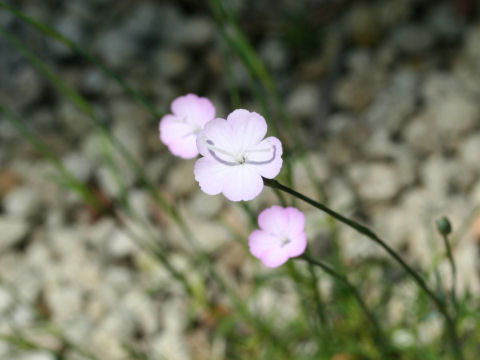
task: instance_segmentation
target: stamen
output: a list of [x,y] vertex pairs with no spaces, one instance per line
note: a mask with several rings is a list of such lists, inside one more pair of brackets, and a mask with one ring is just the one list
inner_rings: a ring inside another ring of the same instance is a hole
[[226,151],[215,146],[214,145],[213,141],[209,140],[208,139],[205,143],[208,149],[216,152],[221,153],[225,155],[229,156],[233,158],[235,158],[236,157],[232,154]]
[[[274,161],[276,156],[276,146],[274,145],[272,145],[273,151],[272,157],[270,159],[263,161],[252,161],[246,160],[245,162],[246,164],[257,165],[265,165],[270,163]],[[263,152],[263,149],[262,150]]]
[[272,149],[268,148],[266,149],[259,149],[247,150],[243,153],[248,153],[263,152],[268,152]]
[[203,137],[201,140],[202,140],[204,144],[208,149],[210,154],[214,159],[223,164],[229,166],[235,166],[240,164],[237,162],[232,162],[221,159],[216,153],[217,152],[218,152],[231,157],[235,160],[237,160],[235,156],[226,151],[216,147],[213,141],[204,139]]
[[[201,140],[208,150],[210,154],[214,159],[223,164],[229,166],[235,166],[244,164],[257,165],[263,165],[268,164],[274,161],[276,156],[276,146],[274,145],[269,149],[257,149],[247,150],[242,153],[239,157],[229,152],[215,146],[215,143],[211,140],[202,137]],[[273,149],[272,157],[270,159],[262,161],[258,161],[248,160],[247,155],[248,153],[263,152],[267,152],[271,150]],[[230,157],[235,161],[228,161],[221,158],[216,154],[218,153],[223,154]]]

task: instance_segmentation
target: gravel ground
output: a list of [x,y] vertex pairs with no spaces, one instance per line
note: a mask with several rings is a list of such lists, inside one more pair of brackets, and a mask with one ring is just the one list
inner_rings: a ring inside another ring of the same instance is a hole
[[[480,221],[466,223],[480,203],[480,106],[480,21],[455,15],[451,2],[441,1],[426,7],[426,1],[391,0],[360,3],[347,9],[332,7],[321,25],[328,31],[298,39],[279,36],[282,12],[295,11],[298,3],[286,1],[268,16],[268,2],[237,4],[237,9],[262,58],[274,74],[288,115],[299,125],[311,162],[333,208],[371,224],[393,247],[405,254],[412,263],[427,270],[444,248],[440,238],[435,234],[434,219],[447,214],[456,230],[464,226],[453,247],[458,267],[459,293],[480,293],[479,268]],[[122,359],[123,343],[133,343],[148,349],[154,359],[220,359],[225,343],[211,345],[204,330],[184,331],[189,322],[189,302],[183,290],[153,256],[132,239],[132,235],[151,236],[169,248],[171,262],[190,273],[193,281],[200,275],[191,268],[192,249],[140,183],[139,178],[99,134],[88,118],[54,90],[2,36],[0,40],[0,99],[23,118],[41,139],[47,143],[76,177],[90,187],[104,203],[107,210],[98,214],[65,188],[52,166],[0,116],[0,272],[3,284],[12,284],[21,301],[17,300],[6,285],[0,285],[0,333],[16,328],[25,329],[49,348],[61,348],[61,342],[32,328],[39,314],[52,320],[73,342],[90,349],[101,359]],[[157,108],[166,111],[172,98],[191,91],[211,98],[222,117],[230,110],[224,49],[212,18],[193,2],[120,2],[104,0],[57,2],[23,1],[18,2],[27,14],[46,22],[89,50],[152,99]],[[125,145],[165,196],[173,201],[195,231],[204,249],[216,255],[218,266],[243,294],[248,294],[253,271],[263,271],[218,220],[222,218],[245,236],[250,221],[237,205],[201,193],[192,175],[193,161],[180,161],[172,157],[158,141],[157,121],[96,69],[60,45],[39,35],[0,9],[0,23],[25,40],[66,81],[86,96],[116,137]],[[343,259],[350,264],[386,255],[355,233],[340,226]],[[307,216],[307,230],[313,249],[321,255],[327,235],[325,216],[299,204]],[[251,98],[245,69],[235,60],[232,65],[245,108],[259,111]],[[293,155],[293,170],[298,189],[315,197],[316,189],[308,180],[302,162]],[[289,294],[266,289],[254,298],[267,310],[281,298],[283,303],[296,303]],[[251,205],[256,211],[277,201],[268,188]],[[138,219],[133,220],[115,205],[122,196],[129,201]],[[392,300],[390,322],[399,322],[406,306]],[[17,356],[23,360],[54,360],[50,353],[30,352]],[[448,262],[440,263],[440,270],[448,280]],[[110,153],[116,170],[102,159]],[[0,358],[10,350],[0,342]],[[435,329],[425,330],[426,340],[435,335]],[[127,190],[117,182],[120,176]],[[287,312],[283,318],[296,316]]]

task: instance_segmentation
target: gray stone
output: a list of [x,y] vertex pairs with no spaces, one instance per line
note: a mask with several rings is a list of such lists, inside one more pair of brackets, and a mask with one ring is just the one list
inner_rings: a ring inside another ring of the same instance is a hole
[[133,183],[133,177],[129,176],[120,180],[118,176],[114,173],[110,167],[105,165],[99,167],[95,175],[100,187],[108,196],[113,197],[119,196],[122,192],[125,186],[128,187]]
[[182,75],[185,76],[186,71],[189,65],[189,59],[183,51],[171,48],[161,48],[155,55],[155,61],[159,74],[167,79],[172,79]]
[[[298,158],[294,160],[292,167],[293,179],[296,187],[300,189],[302,193],[313,198],[317,198],[319,191],[319,185],[321,189],[324,185],[324,184],[329,177],[331,172],[327,156],[326,157],[323,153],[311,151],[305,158]],[[310,205],[303,203],[298,203],[299,208],[309,209]]]
[[92,147],[87,151],[90,157],[95,155],[109,159],[113,162],[113,166],[107,164],[101,165],[97,172],[96,176],[103,190],[110,196],[117,196],[125,189],[131,186],[137,177],[134,165],[130,160],[129,157],[139,165],[143,164],[145,151],[146,153],[145,142],[139,129],[133,121],[116,121],[112,128],[112,135],[115,139],[113,143],[105,138],[102,151],[102,146],[100,138],[92,138],[86,145]]
[[313,85],[309,85],[305,84],[298,87],[290,94],[286,101],[286,108],[290,115],[295,116],[293,117],[311,118],[314,116],[318,109],[319,99],[320,95],[317,87]]
[[393,166],[381,163],[355,163],[348,170],[348,174],[350,178],[355,185],[359,193],[361,199],[369,201],[383,201],[391,199],[398,194],[402,186],[397,172]]
[[434,72],[436,73],[428,74],[423,82],[421,89],[421,93],[427,103],[431,104],[434,106],[438,101],[442,101],[445,96],[453,95],[461,90],[457,80],[454,75],[448,72]]
[[21,219],[14,218],[2,216],[0,216],[0,232],[1,236],[0,241],[0,253],[5,250],[21,241],[27,234],[29,229],[27,222]]
[[329,182],[326,187],[329,200],[329,204],[332,208],[342,212],[348,211],[352,209],[355,203],[355,195],[352,189],[342,177],[336,177]]
[[128,269],[124,267],[116,266],[110,266],[105,270],[104,279],[104,284],[109,287],[117,291],[122,293],[127,291],[131,288],[134,281],[134,276],[133,272]]
[[184,334],[185,334],[184,329],[186,325],[186,317],[187,311],[185,304],[181,301],[169,301],[164,304],[164,307],[161,315],[163,319],[164,331],[152,339],[152,351],[155,358],[173,358],[181,360],[187,360],[191,358]]
[[352,6],[347,18],[345,27],[347,32],[352,38],[356,45],[364,46],[367,45],[371,45],[375,43],[379,40],[381,30],[378,23],[374,9],[374,7],[361,4],[360,5]]
[[408,54],[416,54],[424,52],[430,49],[434,44],[435,40],[435,36],[431,29],[431,28],[421,25],[412,24],[408,24],[398,28],[393,34],[392,38],[392,42],[397,46],[399,50]]
[[68,101],[64,101],[58,106],[57,110],[56,115],[61,123],[63,124],[68,132],[76,135],[81,136],[85,135],[92,126],[92,122],[86,114],[70,102]]
[[[134,119],[117,120],[112,127],[112,135],[121,143],[128,153],[132,156],[134,160],[141,164],[143,163],[145,151],[145,142]],[[127,161],[117,146],[112,146],[111,151],[112,151],[117,162],[118,163],[126,163]],[[128,169],[127,171],[132,171],[132,169]]]
[[10,306],[14,304],[14,298],[13,298],[11,293],[8,291],[6,287],[0,286],[0,314],[3,314]]
[[429,192],[430,192],[441,199],[445,199],[451,191],[463,193],[469,186],[472,182],[474,178],[472,171],[465,169],[458,161],[451,159],[447,159],[433,154],[425,163],[424,161],[421,171],[423,181]]
[[70,320],[82,311],[83,301],[83,297],[84,295],[80,289],[71,285],[56,285],[46,289],[45,294],[47,303],[49,308],[52,312],[53,317],[56,321],[61,323]]
[[126,355],[122,343],[128,340],[133,335],[135,328],[135,319],[131,313],[117,308],[112,310],[104,320],[100,324],[96,326],[91,336],[91,344],[95,346],[97,355],[101,358],[116,359],[123,359]]
[[153,213],[154,206],[154,202],[150,195],[147,191],[143,190],[134,189],[128,192],[128,202],[130,206],[131,210],[135,216],[144,221],[148,221],[148,220]]
[[[10,349],[9,345],[5,342],[0,342],[0,358],[8,359],[9,353],[10,353]],[[7,326],[6,322],[0,322],[0,331],[2,331],[2,333],[6,333],[7,331]],[[1,19],[1,15],[0,17],[0,21],[4,21]]]
[[422,155],[429,154],[437,149],[441,148],[441,139],[439,139],[436,132],[432,130],[432,117],[430,113],[424,111],[413,118],[405,128],[404,132],[404,136],[409,149],[412,149],[416,153]]
[[64,157],[62,160],[63,164],[68,171],[78,180],[83,183],[87,182],[91,176],[93,171],[94,165],[91,158],[79,152],[72,152]]
[[118,67],[130,63],[135,57],[138,52],[137,44],[132,35],[121,29],[113,28],[101,34],[96,38],[96,42],[94,46],[97,52],[109,66]]
[[162,40],[162,44],[173,45],[178,45],[179,37],[182,30],[182,27],[186,21],[184,17],[180,12],[178,8],[174,3],[170,3],[164,2],[159,5],[159,9],[157,18],[155,20],[156,30],[159,34]]
[[55,360],[56,356],[51,352],[49,352],[41,350],[36,350],[38,351],[30,351],[26,353],[24,353],[15,359],[16,360]]
[[89,158],[89,159],[93,164],[98,165],[103,163],[103,153],[101,139],[99,134],[95,130],[87,135],[85,135],[81,145],[81,153]]
[[42,91],[43,85],[42,79],[38,76],[40,76],[33,68],[26,66],[28,67],[23,67],[19,74],[15,74],[16,93],[21,95],[18,100],[23,107],[37,100],[40,95]]
[[268,67],[275,71],[281,70],[285,68],[288,64],[289,60],[289,55],[281,41],[271,38],[273,39],[267,39],[261,46],[260,51],[260,55],[267,65]]
[[21,305],[17,304],[17,305],[10,314],[10,317],[12,326],[20,328],[27,328],[33,325],[36,320],[36,315],[31,307],[25,305]]
[[167,182],[168,188],[174,196],[183,196],[188,194],[198,189],[198,185],[194,177],[193,172],[194,160],[183,160],[169,171]]
[[158,26],[163,20],[158,18],[162,15],[161,8],[155,2],[142,2],[133,7],[131,12],[126,16],[121,28],[123,32],[132,36],[138,40],[144,37],[160,36],[157,34]]
[[453,141],[462,135],[470,131],[478,126],[480,111],[476,103],[467,97],[460,94],[446,96],[438,101],[432,109],[433,120],[435,128],[442,137],[447,140]]
[[432,316],[426,317],[417,325],[418,337],[418,341],[422,344],[430,344],[434,341],[440,338],[444,332],[443,327],[444,329],[444,322],[442,317],[438,314],[432,314]]
[[345,226],[339,226],[339,234],[338,234],[342,252],[342,256],[347,263],[358,262],[370,258],[378,258],[385,257],[385,253],[372,241],[352,228]]
[[411,16],[412,8],[412,1],[407,1],[385,0],[375,5],[375,9],[378,15],[378,19],[380,23],[383,27],[390,28],[398,25],[405,22]]
[[144,333],[150,335],[154,334],[158,330],[160,323],[157,315],[159,312],[158,306],[157,308],[149,295],[142,291],[136,290],[132,290],[125,294],[122,300],[122,308],[123,308],[131,312],[135,318],[137,324]]
[[428,21],[433,31],[442,39],[449,41],[453,41],[458,40],[464,30],[465,27],[460,18],[456,13],[455,5],[451,3],[441,3],[430,12]]
[[480,60],[480,25],[475,25],[477,26],[472,27],[468,33],[467,32],[467,37],[465,43],[465,52],[468,57],[472,62],[477,64]]
[[355,112],[358,112],[366,108],[372,100],[374,94],[373,87],[374,82],[371,76],[368,77],[368,82],[365,78],[356,76],[348,76],[339,80],[335,85],[333,92],[333,99],[334,103],[343,109]]
[[392,333],[391,340],[394,344],[400,348],[408,348],[415,344],[416,339],[413,333],[410,331],[406,329],[397,329]]
[[201,191],[198,191],[194,193],[192,200],[189,203],[189,208],[194,214],[200,218],[204,218],[206,219],[211,218],[218,214],[220,210],[221,210],[225,203],[224,197],[220,196],[214,196],[208,195]]
[[162,358],[169,359],[174,358],[180,360],[187,360],[191,359],[189,348],[187,342],[183,333],[179,332],[174,332],[166,331],[161,334],[155,337],[151,341],[151,348],[154,358]]
[[151,182],[159,182],[165,176],[166,170],[168,166],[171,161],[171,156],[169,152],[167,156],[165,152],[164,153],[157,155],[151,159],[148,159],[145,168],[146,173]]
[[204,46],[209,42],[213,40],[215,36],[215,26],[209,18],[198,16],[188,18],[180,27],[180,31],[178,35],[178,42],[183,45],[189,47],[195,47],[193,48]]
[[466,166],[470,167],[471,170],[477,173],[480,171],[479,163],[480,145],[480,133],[476,133],[471,135],[462,141],[460,149],[460,155],[463,162]]
[[86,69],[83,71],[82,84],[83,89],[88,93],[99,94],[103,92],[106,84],[106,80],[100,70],[95,68],[93,69]]
[[405,71],[396,73],[392,78],[388,88],[383,90],[376,98],[368,110],[366,116],[367,121],[373,126],[377,127],[381,126],[392,132],[398,131],[406,120],[409,115],[412,114],[415,108],[416,99],[417,75],[411,72]]
[[[83,43],[86,32],[85,29],[85,24],[82,18],[75,14],[67,12],[58,17],[58,20],[54,27],[59,32],[70,40],[77,44],[81,45]],[[52,41],[50,42],[51,48],[54,54],[61,57],[66,56],[73,54],[71,49],[55,39],[51,39]]]
[[346,61],[347,63],[348,71],[358,76],[364,76],[367,72],[371,71],[372,65],[372,55],[367,50],[363,49],[355,49],[349,53]]
[[4,199],[3,204],[5,210],[7,214],[14,217],[26,219],[30,218],[35,215],[40,211],[41,201],[40,197],[37,191],[32,187],[26,186],[22,186],[14,189],[7,194]]
[[134,242],[135,240],[126,232],[121,230],[117,230],[111,237],[108,242],[108,248],[107,250],[109,255],[114,258],[122,258],[134,254],[137,250],[136,246]]
[[410,239],[411,231],[411,226],[410,222],[412,214],[409,214],[405,208],[397,206],[399,207],[387,208],[379,208],[374,211],[374,227],[381,238],[386,240],[391,247],[398,251],[400,251],[405,244],[407,244]]

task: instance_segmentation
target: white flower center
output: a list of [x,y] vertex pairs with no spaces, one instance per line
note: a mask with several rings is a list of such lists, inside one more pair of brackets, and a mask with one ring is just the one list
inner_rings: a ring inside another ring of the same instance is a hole
[[280,242],[280,247],[283,247],[289,244],[292,241],[289,238],[285,237],[286,238],[282,238]]
[[196,136],[202,129],[202,127],[198,124],[189,122],[187,117],[186,116],[182,118],[178,118],[177,116],[176,120],[177,122],[182,123],[189,127],[192,130],[188,132],[183,136],[183,137]]

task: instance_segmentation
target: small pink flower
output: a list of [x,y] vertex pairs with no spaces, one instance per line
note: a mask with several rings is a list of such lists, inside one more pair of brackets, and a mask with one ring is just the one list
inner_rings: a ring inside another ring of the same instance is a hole
[[162,117],[159,125],[160,137],[161,141],[165,144],[174,155],[187,159],[196,157],[198,154],[196,143],[196,137],[199,131],[201,131],[206,123],[215,118],[215,108],[209,99],[192,94],[188,94],[184,96],[178,97],[172,102],[171,107],[172,114],[168,114]]
[[283,264],[290,258],[301,255],[305,251],[307,244],[307,238],[304,230],[305,224],[305,217],[303,213],[297,209],[292,207],[285,208],[278,206],[273,206],[264,210],[259,214],[258,219],[260,230],[254,230],[249,237],[249,245],[250,251],[253,255],[261,260],[265,266],[273,268],[277,267]]
[[264,185],[262,177],[271,179],[279,174],[282,164],[282,144],[276,137],[268,137],[264,139],[267,131],[267,125],[265,119],[257,113],[240,109],[232,112],[226,120],[218,118],[210,121],[205,126],[204,130],[197,135],[197,147],[202,157],[195,164],[194,172],[195,178],[204,192],[211,195],[222,193],[229,199],[233,201],[246,201],[255,198],[262,190]]

